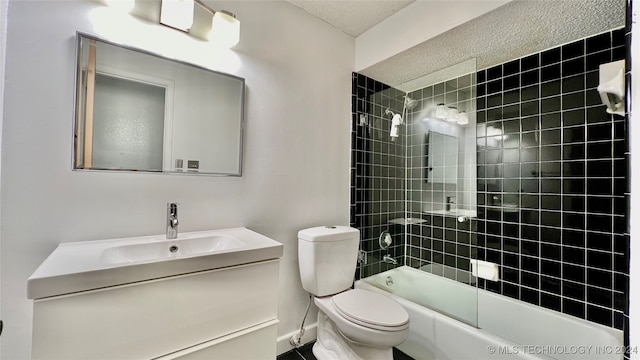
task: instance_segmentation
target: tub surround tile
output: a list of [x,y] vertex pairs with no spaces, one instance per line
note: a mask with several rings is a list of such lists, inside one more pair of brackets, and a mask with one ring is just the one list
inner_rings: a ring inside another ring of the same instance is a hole
[[[392,116],[385,113],[386,108],[395,113],[400,113],[403,106],[403,93],[387,85],[357,73],[352,73],[352,97],[359,105],[352,108],[352,124],[351,195],[351,213],[350,226],[357,228],[361,231],[361,249],[367,252],[368,264],[358,267],[357,277],[363,277],[393,268],[394,265],[382,262],[383,255],[389,254],[397,259],[399,264],[404,264],[404,226],[388,224],[391,219],[404,218],[404,164],[405,156],[404,149],[405,137],[403,133],[393,142],[389,136]],[[383,231],[388,231],[392,234],[393,244],[387,251],[381,250],[378,244],[378,238]],[[435,91],[444,92],[444,83]],[[433,93],[434,89],[430,87],[423,93]]]
[[[622,330],[622,316],[627,308],[625,304],[628,267],[628,245],[622,239],[616,247],[613,238],[624,238],[627,224],[625,195],[628,171],[625,154],[627,131],[625,118],[606,114],[597,92],[599,64],[625,58],[625,31],[621,28],[520,59],[520,116],[506,120],[505,103],[517,103],[517,97],[510,90],[491,94],[492,114],[488,121],[507,136],[520,135],[519,159],[504,142],[492,148],[486,134],[478,133],[479,153],[502,151],[502,156],[480,156],[478,168],[485,167],[478,175],[479,198],[486,196],[504,198],[508,195],[516,195],[511,201],[518,205],[520,218],[514,217],[513,223],[520,223],[520,237],[504,233],[505,226],[511,225],[504,212],[501,217],[486,202],[479,205],[478,228],[485,228],[487,251],[478,251],[478,259],[496,261],[503,268],[501,286],[497,287],[489,282],[480,282],[478,286],[512,297]],[[489,84],[514,76],[516,60],[502,65],[503,70],[509,64],[509,75],[495,71],[482,70],[477,82]],[[520,175],[513,166],[499,187],[500,179],[489,178],[486,166],[513,165],[520,164]],[[519,242],[520,265],[516,266],[505,241],[510,237]],[[476,103],[488,106],[490,96],[480,95]],[[522,269],[519,277],[514,276],[510,269]],[[620,275],[617,288],[612,279]],[[503,233],[496,233],[499,224]],[[496,250],[503,256],[493,256]],[[537,280],[529,274],[538,274]],[[539,264],[539,271],[533,261]]]
[[[451,217],[425,214],[410,203],[404,208],[404,182],[410,189],[420,187],[421,169],[409,169],[407,178],[403,178],[404,160],[412,163],[419,152],[409,146],[404,158],[396,145],[411,144],[411,140],[400,137],[398,143],[391,143],[388,136],[389,116],[384,118],[382,106],[402,108],[402,94],[372,80],[354,82],[360,94],[367,94],[368,98],[354,97],[360,105],[354,114],[352,138],[356,140],[352,158],[352,215],[351,225],[363,230],[362,247],[369,252],[370,260],[359,275],[365,276],[387,270],[392,266],[379,262],[383,254],[376,241],[381,230],[392,229],[401,246],[403,229],[390,227],[384,223],[391,216],[424,218],[426,223],[406,227],[407,254],[396,248],[389,251],[409,265],[416,268],[435,263],[469,271],[469,259],[475,258],[500,264],[502,280],[495,282],[478,279],[477,283],[480,288],[619,329],[623,329],[628,311],[628,161],[627,118],[607,114],[595,89],[598,85],[598,66],[603,63],[625,58],[629,31],[619,29],[475,72],[475,99],[477,122],[477,188],[478,218],[461,224]],[[447,97],[447,83],[442,83],[408,94],[424,103]],[[357,125],[359,112],[378,109],[373,118],[382,121],[382,135]],[[438,200],[446,189],[433,187],[422,194]],[[374,84],[388,92],[378,96],[358,84]],[[515,211],[504,211],[502,204],[515,205]]]

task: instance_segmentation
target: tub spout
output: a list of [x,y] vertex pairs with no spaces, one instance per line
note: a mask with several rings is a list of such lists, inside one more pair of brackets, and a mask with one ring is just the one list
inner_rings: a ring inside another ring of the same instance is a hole
[[383,256],[383,262],[388,263],[395,265],[399,264],[398,263],[397,260],[392,257],[388,254],[387,254]]

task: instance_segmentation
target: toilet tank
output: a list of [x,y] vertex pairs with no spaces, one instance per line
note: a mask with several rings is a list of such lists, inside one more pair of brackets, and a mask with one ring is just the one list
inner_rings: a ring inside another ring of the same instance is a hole
[[298,234],[298,257],[301,280],[304,290],[318,297],[335,294],[350,288],[353,282],[357,262],[360,234],[358,229],[345,226],[322,226],[301,230]]

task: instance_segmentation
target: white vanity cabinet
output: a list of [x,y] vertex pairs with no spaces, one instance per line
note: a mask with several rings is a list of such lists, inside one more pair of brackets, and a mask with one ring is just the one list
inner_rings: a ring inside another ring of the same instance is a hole
[[[268,259],[207,270],[195,271],[94,289],[86,290],[34,299],[32,359],[190,359],[276,359],[277,304],[279,261],[282,251],[282,245],[272,240],[274,248],[265,252]],[[145,278],[145,266],[140,266],[135,271]],[[102,271],[99,276],[108,278],[110,271]],[[212,267],[216,267],[215,257],[211,257]],[[85,274],[85,281],[95,275]],[[39,293],[41,289],[33,288],[33,293]],[[78,278],[70,277],[77,283]]]
[[[42,299],[34,300],[33,359],[150,359],[159,357],[197,359],[196,354],[216,353],[225,348],[225,342],[234,342],[227,355],[207,358],[238,359],[235,350],[255,350],[245,359],[274,359],[276,355],[276,343],[275,332],[277,321],[278,260],[262,262],[178,276]],[[269,341],[255,343],[256,336]],[[189,347],[197,346],[191,354]]]

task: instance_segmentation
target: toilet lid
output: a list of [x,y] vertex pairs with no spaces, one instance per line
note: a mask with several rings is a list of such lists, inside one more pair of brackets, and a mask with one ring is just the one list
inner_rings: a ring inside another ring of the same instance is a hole
[[333,296],[332,300],[335,307],[340,314],[363,325],[371,325],[375,327],[387,327],[391,328],[398,327],[403,327],[408,324],[409,317],[404,308],[387,296],[375,292],[359,289],[353,289]]

